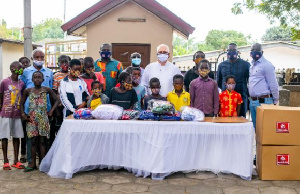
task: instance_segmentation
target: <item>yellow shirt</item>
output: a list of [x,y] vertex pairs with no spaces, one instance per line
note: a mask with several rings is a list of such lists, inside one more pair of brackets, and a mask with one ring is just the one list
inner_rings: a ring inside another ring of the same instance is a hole
[[190,94],[184,90],[183,91],[179,97],[178,96],[175,92],[175,90],[172,90],[174,91],[168,93],[167,98],[167,100],[173,104],[175,108],[175,110],[180,111],[181,107],[184,106],[190,106]]
[[95,99],[91,101],[91,105],[89,106],[91,106],[91,110],[95,110],[98,106],[102,104],[101,99],[102,98],[99,98]]

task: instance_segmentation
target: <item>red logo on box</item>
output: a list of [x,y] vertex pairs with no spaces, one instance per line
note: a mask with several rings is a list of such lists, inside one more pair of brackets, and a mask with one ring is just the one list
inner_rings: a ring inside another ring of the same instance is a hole
[[277,156],[277,165],[289,165],[289,154],[280,154],[278,155]]
[[277,128],[276,132],[279,133],[289,133],[289,122],[277,122]]

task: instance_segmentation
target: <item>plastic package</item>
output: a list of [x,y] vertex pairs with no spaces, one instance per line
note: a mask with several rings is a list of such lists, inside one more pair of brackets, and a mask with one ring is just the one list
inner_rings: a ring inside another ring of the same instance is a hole
[[148,107],[150,108],[151,112],[155,113],[156,114],[174,114],[175,112],[174,106],[169,102],[167,101],[157,100],[153,100],[153,99],[148,102]]
[[139,119],[142,120],[154,120],[158,121],[159,120],[159,116],[153,113],[149,110],[145,110],[147,111],[141,111],[140,114]]
[[108,104],[103,104],[101,105],[100,105],[94,110],[92,112],[93,117],[97,118],[95,119],[108,120],[117,120],[121,118],[122,117],[123,109],[122,107],[116,105]]
[[140,114],[141,113],[137,110],[124,110],[121,118],[123,120],[134,120],[139,118]]
[[198,109],[191,107],[186,106],[182,108],[181,119],[185,121],[203,121],[205,120],[205,116],[203,112]]
[[82,108],[77,110],[76,110],[73,115],[74,118],[77,119],[92,119],[93,117],[91,111],[92,113],[91,109],[87,108]]
[[166,115],[162,115],[160,116],[160,120],[165,121],[180,121],[181,119],[181,113],[178,111],[176,111],[175,114],[171,115],[167,114]]

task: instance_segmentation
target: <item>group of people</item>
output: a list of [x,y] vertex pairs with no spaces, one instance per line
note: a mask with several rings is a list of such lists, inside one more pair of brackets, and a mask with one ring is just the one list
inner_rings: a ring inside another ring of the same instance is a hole
[[[29,172],[36,169],[36,153],[38,153],[40,161],[45,156],[47,148],[53,143],[55,135],[64,119],[80,108],[89,108],[93,110],[102,104],[114,104],[127,109],[148,110],[148,101],[153,99],[170,101],[178,112],[184,106],[189,106],[199,109],[208,117],[218,116],[225,117],[246,116],[249,95],[252,120],[255,127],[256,108],[260,103],[277,104],[279,95],[274,66],[263,57],[262,46],[257,43],[252,46],[250,54],[253,60],[251,65],[238,57],[237,45],[232,43],[228,45],[227,55],[228,59],[219,65],[215,80],[215,75],[210,71],[211,65],[209,61],[205,59],[205,54],[201,51],[196,52],[192,58],[196,65],[183,76],[177,66],[167,60],[171,57],[168,45],[162,44],[157,47],[157,61],[150,64],[144,69],[140,66],[142,59],[141,54],[135,52],[130,55],[131,65],[123,71],[122,63],[112,58],[111,44],[102,44],[99,52],[100,58],[95,61],[90,57],[86,57],[82,60],[72,59],[68,56],[62,54],[58,59],[59,71],[54,73],[44,65],[44,52],[40,50],[34,50],[32,54],[32,67],[29,59],[24,56],[10,65],[11,76],[2,80],[0,86],[0,136],[4,157],[3,170],[9,170],[13,167]],[[13,137],[14,163],[10,166],[7,156],[7,146],[9,137]],[[19,158],[20,137],[21,139],[21,158],[19,162]],[[21,163],[28,162],[27,168]]]

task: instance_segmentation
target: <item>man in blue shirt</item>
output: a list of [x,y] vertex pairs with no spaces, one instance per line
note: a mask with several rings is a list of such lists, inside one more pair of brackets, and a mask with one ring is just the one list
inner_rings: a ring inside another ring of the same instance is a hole
[[249,71],[250,63],[242,59],[238,58],[237,44],[233,43],[228,44],[227,55],[228,60],[227,60],[223,62],[218,66],[217,75],[217,79],[218,87],[222,89],[222,92],[226,90],[225,82],[226,76],[231,75],[235,77],[236,82],[235,91],[241,94],[243,101],[243,103],[241,107],[240,116],[246,117],[246,113],[248,109],[247,107],[248,103],[248,90],[247,85],[249,77]]
[[[53,78],[53,71],[48,68],[44,67],[44,56],[45,56],[43,51],[38,49],[35,49],[32,53],[32,55],[33,65],[29,67],[24,70],[23,75],[20,76],[20,78],[25,84],[25,88],[33,88],[34,84],[32,80],[32,74],[37,71],[41,71],[43,73],[44,77],[44,81],[41,86],[52,88]],[[27,161],[30,162],[31,160],[31,143],[30,139],[27,139]],[[25,113],[28,114],[29,112],[29,99],[27,99],[25,103]],[[49,96],[47,94],[47,111],[50,111],[51,107]]]
[[256,125],[256,109],[261,103],[268,104],[277,104],[279,99],[279,89],[277,81],[275,72],[275,68],[272,63],[265,59],[263,55],[262,45],[258,43],[252,44],[250,55],[253,59],[251,63],[250,72],[249,84],[250,104],[250,110],[253,124],[255,129]]

